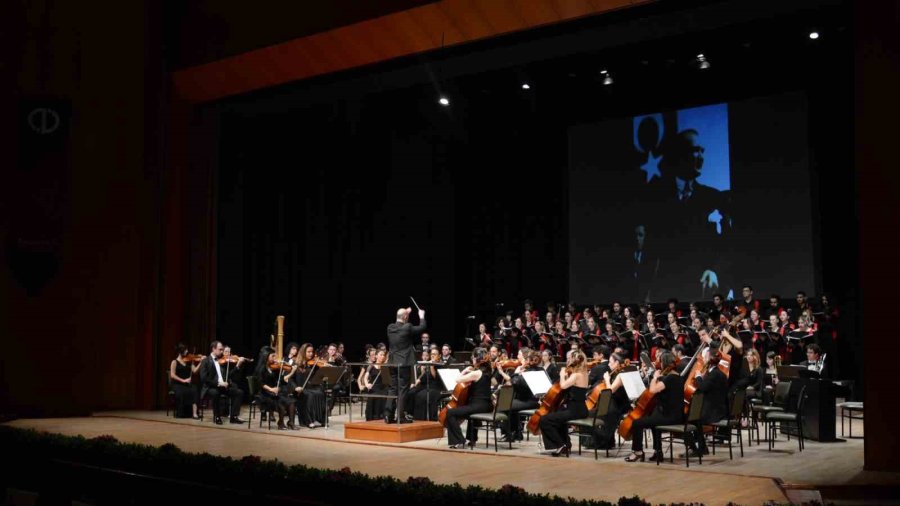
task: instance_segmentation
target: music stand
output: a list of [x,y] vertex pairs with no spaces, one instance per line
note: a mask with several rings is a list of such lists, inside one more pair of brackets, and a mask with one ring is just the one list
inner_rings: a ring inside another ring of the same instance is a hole
[[332,387],[337,384],[340,379],[346,372],[345,367],[319,367],[309,380],[307,385],[322,385],[325,396],[325,429],[327,430],[329,426],[328,399],[328,386],[331,385]]

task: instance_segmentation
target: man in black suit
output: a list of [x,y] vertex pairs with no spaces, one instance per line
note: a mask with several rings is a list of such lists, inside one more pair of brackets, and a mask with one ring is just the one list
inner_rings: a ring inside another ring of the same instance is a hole
[[659,168],[662,177],[652,179],[641,197],[646,203],[634,229],[639,241],[632,260],[643,269],[634,271],[640,289],[639,300],[675,295],[704,300],[716,289],[730,289],[732,285],[727,244],[732,224],[729,192],[701,184],[698,180],[703,168],[705,148],[700,145],[698,131],[687,128],[665,141]]
[[817,344],[813,343],[806,346],[806,352],[807,360],[799,362],[797,365],[803,366],[809,370],[815,371],[819,373],[820,377],[827,377],[824,358],[821,347]]
[[420,324],[416,327],[407,322],[412,308],[402,308],[397,311],[395,322],[388,325],[387,332],[391,364],[401,366],[396,369],[397,373],[391,376],[391,386],[388,392],[389,397],[386,403],[384,415],[385,423],[395,423],[395,408],[399,385],[399,403],[400,423],[412,422],[414,418],[404,411],[403,400],[409,389],[411,369],[416,364],[416,354],[413,342],[414,337],[422,333],[426,329],[425,311],[420,309],[418,313]]
[[243,394],[239,388],[229,388],[229,384],[225,379],[224,373],[218,361],[224,355],[224,345],[218,341],[212,341],[210,348],[210,354],[201,361],[199,373],[202,384],[201,399],[209,395],[212,399],[212,403],[215,423],[219,425],[223,423],[220,415],[220,400],[223,395],[230,397],[231,414],[230,422],[236,424],[246,423],[239,416]]

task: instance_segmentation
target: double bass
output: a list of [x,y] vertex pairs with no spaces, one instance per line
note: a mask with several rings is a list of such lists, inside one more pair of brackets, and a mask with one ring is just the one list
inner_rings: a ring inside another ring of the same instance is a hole
[[[451,409],[466,405],[468,402],[468,398],[472,382],[467,383],[457,383],[448,402],[441,410],[438,415],[438,419],[442,426],[446,426],[447,413]],[[483,360],[473,365],[473,370],[478,368],[490,362],[489,360]]]

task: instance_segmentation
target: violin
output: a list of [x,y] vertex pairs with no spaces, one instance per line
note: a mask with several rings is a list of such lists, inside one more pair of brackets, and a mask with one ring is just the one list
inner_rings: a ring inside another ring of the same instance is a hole
[[283,361],[277,360],[269,360],[268,365],[269,369],[273,371],[280,371],[290,373],[293,369],[294,366]]
[[225,365],[225,363],[236,364],[242,359],[247,362],[253,362],[253,359],[249,359],[241,357],[235,355],[231,355],[227,357],[223,356],[216,361],[221,365]]
[[323,359],[319,358],[314,358],[306,360],[306,365],[309,367],[313,366],[324,367],[329,367],[333,365]]
[[203,359],[207,355],[203,355],[194,353],[195,354],[188,354],[182,357],[182,358],[185,362],[189,362],[198,363],[203,360]]

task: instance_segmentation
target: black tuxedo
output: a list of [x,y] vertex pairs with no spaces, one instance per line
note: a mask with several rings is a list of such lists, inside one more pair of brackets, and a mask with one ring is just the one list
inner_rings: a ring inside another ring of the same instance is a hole
[[411,369],[416,363],[416,352],[413,343],[415,338],[420,335],[426,328],[426,322],[423,317],[418,326],[414,326],[408,322],[395,322],[387,326],[387,334],[391,364],[402,366],[396,369],[397,374],[391,376],[391,385],[387,395],[394,396],[387,399],[384,415],[388,417],[393,417],[397,401],[398,389],[399,387],[399,413],[402,417],[404,412],[403,400],[409,389]]
[[199,374],[201,382],[201,399],[209,395],[212,401],[214,415],[217,419],[222,411],[220,405],[220,398],[224,395],[230,398],[230,412],[232,418],[237,418],[239,415],[243,398],[243,391],[238,387],[233,385],[224,388],[218,386],[219,382],[219,376],[217,369],[221,372],[223,381],[225,378],[225,372],[218,363],[213,360],[211,356],[207,356],[201,362],[199,370]]

